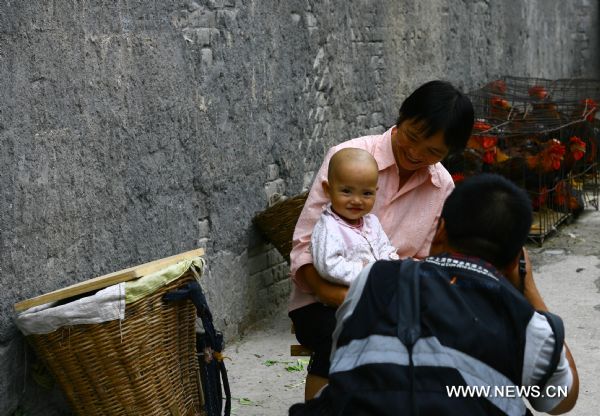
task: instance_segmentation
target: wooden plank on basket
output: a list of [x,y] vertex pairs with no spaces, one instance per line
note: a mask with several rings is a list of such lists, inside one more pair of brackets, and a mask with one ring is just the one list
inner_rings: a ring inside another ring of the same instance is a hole
[[20,302],[14,305],[15,310],[18,312],[28,309],[32,307],[86,293],[94,290],[98,290],[112,285],[131,280],[153,273],[180,261],[187,260],[204,255],[204,249],[200,248],[172,256],[122,270],[91,279],[83,282]]

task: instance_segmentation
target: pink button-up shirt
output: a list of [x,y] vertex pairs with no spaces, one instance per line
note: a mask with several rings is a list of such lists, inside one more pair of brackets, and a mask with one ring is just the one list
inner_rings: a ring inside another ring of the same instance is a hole
[[399,191],[399,174],[392,151],[391,140],[391,129],[380,135],[366,136],[350,140],[333,147],[329,150],[315,178],[308,197],[295,228],[290,256],[291,261],[292,289],[289,304],[290,311],[317,301],[306,284],[295,276],[298,269],[302,266],[313,262],[309,246],[313,229],[328,200],[322,188],[322,181],[326,180],[329,160],[335,152],[343,148],[353,147],[363,149],[371,153],[378,163],[379,173],[376,201],[372,213],[377,216],[385,232],[401,257],[413,257],[422,258],[428,255],[431,244],[444,201],[454,187],[451,176],[443,166],[439,163],[415,171]]

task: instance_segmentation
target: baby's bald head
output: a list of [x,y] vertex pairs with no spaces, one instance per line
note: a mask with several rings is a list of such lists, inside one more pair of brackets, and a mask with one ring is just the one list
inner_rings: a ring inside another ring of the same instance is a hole
[[339,175],[345,175],[346,170],[355,171],[360,167],[361,170],[366,169],[371,172],[376,176],[378,172],[378,166],[376,161],[370,153],[362,149],[356,148],[345,148],[336,152],[329,161],[328,170],[328,181],[331,183],[337,179],[341,179]]

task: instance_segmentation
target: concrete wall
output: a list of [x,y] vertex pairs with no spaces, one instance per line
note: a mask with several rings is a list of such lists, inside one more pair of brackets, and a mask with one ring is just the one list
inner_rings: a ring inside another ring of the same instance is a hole
[[109,0],[29,2],[6,0],[0,4],[0,280],[0,415],[10,415],[19,406],[30,415],[59,415],[65,408],[59,393],[45,390],[31,381],[32,358],[12,322],[12,304],[108,272],[202,246],[206,248],[210,271],[204,281],[218,326],[230,340],[285,301],[289,288],[285,263],[251,226],[252,215],[265,208],[271,193],[295,195],[308,186],[327,146],[369,132],[381,132],[393,123],[401,100],[420,83],[435,78],[448,79],[467,91],[503,74],[542,77],[600,77],[598,2],[587,0],[476,1],[268,0],[207,0],[185,1]]

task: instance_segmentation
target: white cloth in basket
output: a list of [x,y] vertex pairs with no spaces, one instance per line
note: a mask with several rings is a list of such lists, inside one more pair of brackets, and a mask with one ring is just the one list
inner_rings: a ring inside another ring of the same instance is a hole
[[205,260],[201,257],[184,260],[155,272],[137,279],[107,287],[89,296],[61,305],[56,306],[57,301],[28,309],[17,316],[15,322],[24,335],[39,334],[46,334],[54,331],[61,327],[83,324],[92,324],[124,319],[126,305],[134,302],[152,293],[179,278],[186,272],[191,269],[196,277],[200,278],[206,266]]
[[15,322],[24,335],[51,333],[61,327],[82,324],[92,324],[110,321],[118,319],[124,319],[125,311],[125,283],[120,283],[101,290],[92,295],[56,307],[57,302],[53,302],[28,309],[17,316]]

